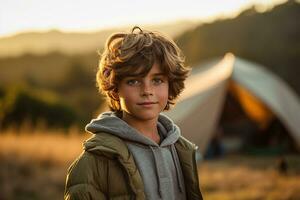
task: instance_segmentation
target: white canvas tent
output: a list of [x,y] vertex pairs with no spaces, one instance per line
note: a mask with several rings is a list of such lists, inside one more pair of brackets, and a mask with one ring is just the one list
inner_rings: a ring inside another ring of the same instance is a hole
[[186,82],[186,89],[180,97],[175,107],[166,113],[169,116],[180,126],[183,135],[198,145],[201,153],[204,153],[215,130],[222,111],[223,104],[226,95],[228,82],[232,80],[248,90],[267,106],[278,118],[288,130],[295,141],[296,145],[300,150],[300,99],[296,94],[284,81],[274,74],[269,71],[263,66],[235,57],[231,54],[226,54],[224,58],[218,63],[213,62],[204,66],[194,68],[191,75]]

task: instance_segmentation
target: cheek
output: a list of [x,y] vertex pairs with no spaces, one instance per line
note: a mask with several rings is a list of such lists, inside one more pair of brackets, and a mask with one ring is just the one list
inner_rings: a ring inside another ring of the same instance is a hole
[[121,110],[129,112],[129,111],[132,107],[135,102],[133,100],[132,96],[129,94],[128,94],[124,96],[120,96],[120,102]]
[[122,99],[126,99],[125,100],[133,98],[132,96],[134,96],[135,92],[133,87],[127,87],[123,85],[121,85],[118,89],[119,92],[118,93],[120,100]]
[[122,94],[121,93],[119,97],[120,99],[121,104],[123,102],[124,103],[128,103],[132,102],[135,98],[134,99],[134,94],[129,91],[127,92]]
[[169,94],[169,89],[168,85],[165,85],[159,89],[157,93],[158,98],[162,101],[167,102]]
[[133,90],[129,88],[122,88],[122,89],[119,94],[119,96],[121,107],[127,107],[134,103],[135,102],[137,98],[136,96],[136,92]]

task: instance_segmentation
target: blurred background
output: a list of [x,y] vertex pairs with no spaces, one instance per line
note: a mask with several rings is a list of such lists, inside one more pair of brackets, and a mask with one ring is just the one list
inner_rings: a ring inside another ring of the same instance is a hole
[[[126,0],[114,2],[93,0],[81,1],[0,0],[0,196],[0,200],[17,199],[62,199],[67,168],[82,151],[82,142],[90,136],[83,128],[89,121],[107,108],[104,97],[97,92],[95,77],[100,53],[108,36],[117,31],[129,31],[135,24],[146,29],[160,31],[172,37],[186,56],[186,63],[193,68],[187,87],[187,92],[178,103],[178,109],[168,114],[183,128],[188,125],[191,131],[185,135],[199,146],[198,165],[201,189],[206,200],[231,199],[253,200],[266,199],[300,199],[300,78],[300,1],[292,0],[273,0],[177,1],[146,1]],[[192,125],[184,120],[182,116],[188,116],[199,120]],[[189,109],[201,114],[198,119],[183,103],[196,106]],[[194,131],[200,123],[204,130]],[[219,74],[216,69],[230,69]]]

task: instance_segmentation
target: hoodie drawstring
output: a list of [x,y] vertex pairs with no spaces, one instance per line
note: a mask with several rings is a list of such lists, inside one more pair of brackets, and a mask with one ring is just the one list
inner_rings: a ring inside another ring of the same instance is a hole
[[152,146],[150,146],[150,148],[152,152],[154,158],[154,162],[156,170],[156,172],[158,179],[158,192],[161,199],[162,197],[162,193],[161,184],[161,180],[159,171],[157,163],[157,158],[156,158],[154,150]]
[[179,161],[176,150],[174,144],[173,144],[169,146],[172,148],[171,149],[171,153],[174,161],[174,163],[176,170],[176,174],[178,183],[179,191],[182,192],[183,192],[183,183],[181,179],[180,178],[180,170],[178,165]]

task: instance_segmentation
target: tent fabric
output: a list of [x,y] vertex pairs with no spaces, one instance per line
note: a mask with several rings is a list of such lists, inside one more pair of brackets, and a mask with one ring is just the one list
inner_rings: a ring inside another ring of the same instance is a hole
[[232,79],[250,91],[269,107],[272,111],[285,126],[289,131],[294,140],[295,140],[299,149],[300,146],[300,99],[297,95],[286,82],[276,75],[261,65],[257,64],[244,60],[240,58],[236,58],[234,66],[232,75]]
[[217,128],[219,117],[220,117],[227,90],[227,84],[230,79],[245,88],[263,102],[281,121],[286,127],[295,141],[300,150],[300,99],[292,89],[279,77],[269,71],[263,66],[235,57],[231,54],[226,54],[224,58],[220,61],[214,60],[203,66],[198,66],[193,68],[191,75],[186,82],[186,89],[180,97],[176,106],[165,114],[169,116],[180,126],[183,135],[198,145],[201,153],[204,153],[214,132]]
[[229,77],[231,76],[234,58],[233,54],[227,54],[223,60],[218,63],[215,61],[210,65],[195,67],[193,69],[191,75],[186,82],[186,87],[179,99],[175,107],[166,113],[169,116],[178,124],[181,129],[183,135],[198,145],[200,152],[204,153],[206,148],[217,125],[218,119],[221,113],[224,99],[225,101],[226,87]]

